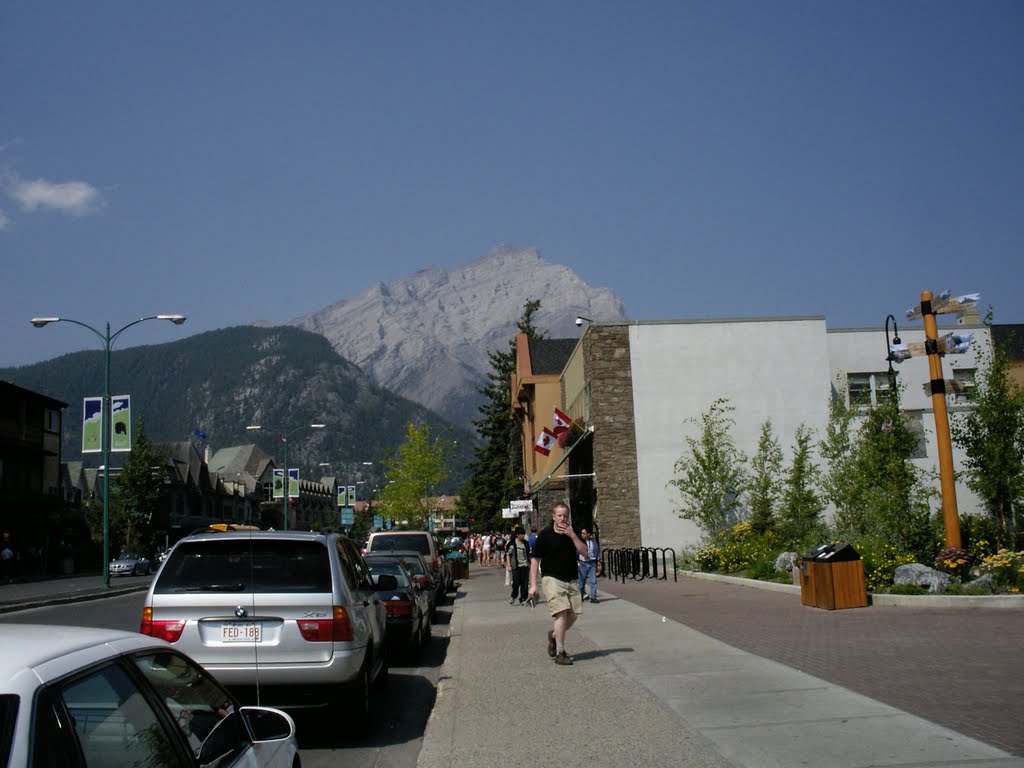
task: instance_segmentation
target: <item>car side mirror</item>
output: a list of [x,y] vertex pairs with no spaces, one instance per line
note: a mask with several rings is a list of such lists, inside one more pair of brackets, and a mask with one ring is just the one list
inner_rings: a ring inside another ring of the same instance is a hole
[[398,580],[396,576],[391,574],[380,574],[376,576],[376,589],[379,591],[398,590]]
[[285,740],[291,738],[295,732],[295,725],[291,717],[281,710],[265,707],[248,706],[240,708],[240,712],[248,730],[254,742],[265,742]]

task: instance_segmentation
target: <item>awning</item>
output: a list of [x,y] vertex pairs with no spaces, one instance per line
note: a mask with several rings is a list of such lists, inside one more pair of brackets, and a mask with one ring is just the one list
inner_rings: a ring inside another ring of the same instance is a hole
[[[586,430],[581,437],[576,440],[573,444],[564,449],[562,455],[559,460],[545,476],[536,485],[529,488],[529,494],[534,494],[541,490],[564,463],[572,452],[578,446],[593,435],[592,431]],[[593,477],[595,473],[587,473],[584,475],[562,475],[558,479],[564,478],[569,479],[583,477]]]

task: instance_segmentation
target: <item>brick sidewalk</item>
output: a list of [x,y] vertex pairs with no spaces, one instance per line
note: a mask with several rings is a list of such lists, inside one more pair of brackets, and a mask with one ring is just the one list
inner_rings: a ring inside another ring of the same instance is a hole
[[1024,639],[1024,610],[891,607],[883,606],[833,611],[802,606],[798,595],[680,576],[679,581],[613,582],[600,578],[599,587],[735,647],[778,662],[839,685],[1017,755],[1024,756]]

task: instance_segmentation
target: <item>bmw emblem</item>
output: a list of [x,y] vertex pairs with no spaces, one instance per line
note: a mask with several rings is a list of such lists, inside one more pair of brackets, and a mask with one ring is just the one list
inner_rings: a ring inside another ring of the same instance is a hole
[[237,618],[242,618],[246,616],[246,612],[245,608],[239,605],[236,608],[234,612]]

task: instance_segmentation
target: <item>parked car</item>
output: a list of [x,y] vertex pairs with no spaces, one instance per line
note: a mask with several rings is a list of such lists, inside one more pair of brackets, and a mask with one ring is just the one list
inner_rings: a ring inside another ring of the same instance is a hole
[[454,588],[454,580],[450,566],[443,557],[440,544],[434,533],[427,531],[394,531],[388,531],[371,533],[367,542],[367,553],[382,552],[397,550],[413,550],[419,552],[427,562],[434,583],[435,595],[435,605],[443,604],[448,591]]
[[139,554],[129,553],[123,553],[109,563],[109,571],[110,575],[149,575],[152,570],[152,565],[151,560]]
[[97,628],[14,624],[5,625],[0,640],[0,757],[5,766],[188,766],[209,765],[246,767],[297,768],[300,764],[294,722],[285,712],[265,707],[244,707],[200,666],[162,641],[129,632]]
[[381,576],[375,584],[362,557],[349,538],[333,532],[203,531],[177,542],[146,594],[139,631],[166,640],[189,654],[224,684],[246,699],[259,693],[259,700],[285,707],[325,707],[331,715],[344,709],[347,723],[355,730],[364,729],[369,723],[372,683],[388,678],[386,609],[379,592],[396,588],[395,576]]
[[364,557],[368,562],[375,557],[394,557],[401,560],[412,573],[414,584],[420,585],[428,599],[430,620],[434,621],[436,617],[436,592],[434,580],[429,567],[423,555],[413,550],[388,550],[375,553],[367,553]]
[[387,634],[390,649],[409,658],[416,658],[431,635],[431,622],[428,592],[422,582],[419,586],[415,583],[413,575],[400,558],[388,555],[370,555],[365,560],[375,580],[382,574],[393,574],[397,582],[395,589],[380,592],[381,599],[385,602],[387,617]]

